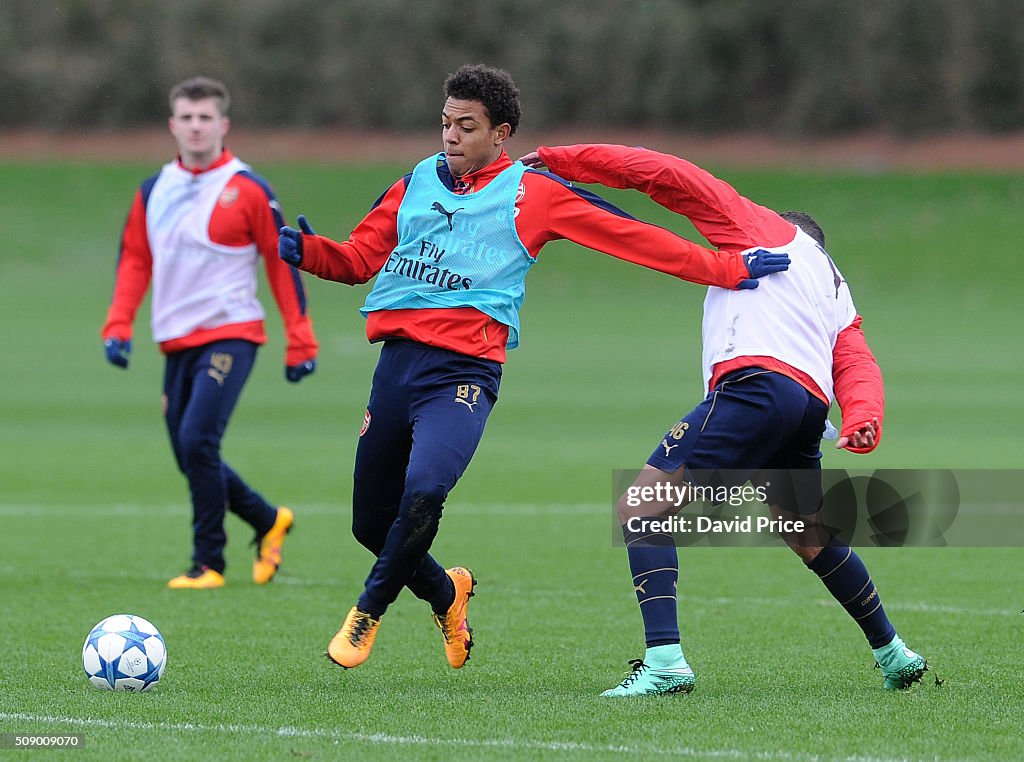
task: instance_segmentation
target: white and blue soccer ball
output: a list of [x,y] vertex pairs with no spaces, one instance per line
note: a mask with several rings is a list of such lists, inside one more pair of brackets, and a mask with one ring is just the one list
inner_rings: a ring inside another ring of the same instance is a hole
[[145,691],[157,684],[163,674],[167,660],[167,650],[163,637],[152,623],[142,617],[126,614],[118,614],[106,618],[97,624],[88,635],[83,647],[83,665],[91,683],[97,688],[109,690]]

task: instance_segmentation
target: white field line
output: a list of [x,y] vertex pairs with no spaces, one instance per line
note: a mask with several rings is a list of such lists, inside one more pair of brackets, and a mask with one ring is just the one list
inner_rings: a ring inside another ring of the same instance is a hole
[[[97,505],[25,504],[0,504],[0,516],[23,517],[126,516],[172,516],[187,515],[189,507],[184,498],[181,503],[157,504],[118,503]],[[450,514],[496,515],[607,515],[610,519],[613,506],[611,498],[606,502],[564,503],[485,503],[463,502],[455,498],[448,500],[445,510]],[[346,500],[333,503],[293,504],[298,515],[346,515],[352,511]],[[981,516],[1019,515],[1020,505],[1013,503],[988,503],[983,505],[964,505],[964,515]]]
[[[190,507],[183,501],[179,504],[146,505],[134,504],[86,505],[50,505],[16,504],[0,505],[0,516],[24,518],[113,517],[129,516],[152,517],[189,517]],[[540,504],[518,503],[511,504],[491,503],[461,503],[456,500],[450,500],[445,510],[448,515],[466,514],[471,515],[606,515],[611,518],[612,503],[552,503]],[[293,507],[299,517],[306,515],[328,515],[347,516],[352,510],[347,503],[331,504],[303,504]]]
[[223,735],[270,736],[289,738],[327,739],[337,742],[381,744],[399,746],[443,748],[447,747],[532,751],[571,752],[732,759],[783,760],[815,762],[830,759],[848,762],[897,762],[896,759],[854,755],[839,757],[823,757],[816,755],[769,751],[755,751],[736,749],[698,749],[690,747],[660,747],[644,745],[607,745],[573,741],[512,739],[482,739],[365,733],[324,728],[276,727],[256,725],[146,722],[0,712],[0,721],[33,723],[78,728],[99,728]]

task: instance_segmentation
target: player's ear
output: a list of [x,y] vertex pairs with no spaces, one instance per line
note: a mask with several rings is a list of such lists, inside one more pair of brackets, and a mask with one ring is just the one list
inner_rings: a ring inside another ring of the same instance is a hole
[[511,133],[511,126],[507,123],[503,123],[494,128],[494,145],[500,145],[506,141]]

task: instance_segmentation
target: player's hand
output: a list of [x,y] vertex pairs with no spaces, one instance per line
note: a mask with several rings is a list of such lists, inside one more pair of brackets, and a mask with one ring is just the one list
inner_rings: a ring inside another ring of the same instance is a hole
[[519,158],[518,160],[528,167],[531,168],[540,168],[546,166],[542,160],[541,160],[537,151],[532,151]]
[[758,279],[767,275],[787,270],[790,264],[789,254],[769,252],[763,249],[759,249],[744,256],[745,262],[750,278],[741,280],[736,289],[754,289],[758,287]]
[[[285,371],[286,380],[294,384],[300,382],[304,377],[313,373],[316,369],[318,362],[314,359],[295,365],[286,366]],[[300,217],[300,220],[304,219]]]
[[278,252],[281,259],[291,265],[298,266],[302,263],[303,251],[302,234],[316,235],[304,215],[299,215],[297,219],[299,230],[286,226],[279,229],[279,243]]
[[131,349],[131,339],[123,340],[115,338],[109,338],[104,341],[104,349],[107,361],[114,365],[124,369],[128,368]]
[[877,416],[871,421],[849,435],[849,436],[840,436],[835,445],[836,449],[843,449],[849,447],[853,449],[868,451],[874,448],[876,441],[879,428],[879,422]]

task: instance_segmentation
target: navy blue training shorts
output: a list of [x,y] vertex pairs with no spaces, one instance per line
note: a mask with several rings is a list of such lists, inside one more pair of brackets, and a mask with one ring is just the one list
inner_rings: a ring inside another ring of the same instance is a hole
[[[782,374],[755,367],[742,369],[726,375],[701,403],[670,429],[646,463],[670,474],[685,466],[688,478],[695,483],[733,486],[747,481],[764,482],[764,470],[773,470],[768,490],[769,502],[803,514],[814,512],[820,503],[820,443],[829,407],[794,380]],[[807,496],[808,483],[818,499]],[[776,470],[791,474],[783,479]],[[794,492],[804,492],[798,500]]]

